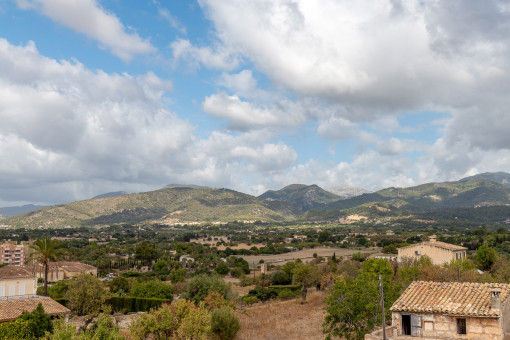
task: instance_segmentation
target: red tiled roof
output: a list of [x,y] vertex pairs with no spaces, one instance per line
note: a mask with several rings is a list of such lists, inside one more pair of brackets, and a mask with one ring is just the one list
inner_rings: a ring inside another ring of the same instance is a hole
[[21,315],[23,311],[31,312],[41,303],[46,314],[53,315],[60,315],[65,314],[70,312],[70,310],[48,297],[39,297],[35,298],[27,299],[4,301],[0,301],[0,322],[10,321],[15,319]]
[[437,313],[451,315],[474,316],[499,317],[501,313],[500,309],[495,309],[491,308],[491,289],[497,288],[501,289],[500,297],[502,302],[506,300],[509,295],[510,288],[510,284],[492,283],[441,282],[433,282],[415,281],[410,285],[391,307],[390,311],[399,311],[425,313]]
[[13,266],[9,265],[1,268],[0,269],[0,279],[6,279],[27,278],[33,277],[36,275],[34,275],[31,267],[25,266]]

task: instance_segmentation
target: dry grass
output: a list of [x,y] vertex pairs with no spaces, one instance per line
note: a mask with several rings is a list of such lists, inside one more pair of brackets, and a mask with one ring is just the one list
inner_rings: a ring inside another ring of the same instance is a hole
[[306,304],[301,304],[301,299],[285,301],[273,301],[248,307],[239,311],[239,315],[241,323],[241,327],[235,339],[238,340],[255,340],[259,339],[272,340],[284,340],[288,339],[297,340],[321,340],[326,337],[322,332],[322,325],[325,315],[323,308],[325,306],[324,301],[327,296],[325,292],[309,292]]

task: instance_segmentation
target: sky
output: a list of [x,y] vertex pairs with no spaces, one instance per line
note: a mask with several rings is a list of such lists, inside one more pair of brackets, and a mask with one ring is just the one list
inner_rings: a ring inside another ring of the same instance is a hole
[[316,184],[324,188],[347,185],[376,190],[391,186],[406,187],[428,182],[455,180],[486,171],[510,171],[510,5],[509,1],[480,0],[196,0],[0,0],[0,206],[64,203],[114,191],[139,192],[153,190],[174,183],[224,187],[255,195],[293,183]]

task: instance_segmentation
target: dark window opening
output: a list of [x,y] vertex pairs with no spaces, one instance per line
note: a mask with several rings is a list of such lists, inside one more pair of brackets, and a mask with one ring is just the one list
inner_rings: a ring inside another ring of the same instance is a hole
[[402,334],[405,335],[411,335],[411,316],[409,315],[402,315]]
[[458,318],[460,319],[457,319],[457,334],[466,334],[466,319],[462,318]]

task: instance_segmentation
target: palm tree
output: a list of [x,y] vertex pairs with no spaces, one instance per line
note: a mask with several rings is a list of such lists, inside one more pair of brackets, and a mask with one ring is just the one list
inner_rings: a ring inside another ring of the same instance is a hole
[[41,239],[37,239],[30,247],[33,251],[30,256],[31,259],[36,262],[43,266],[44,270],[44,295],[47,296],[47,282],[49,266],[50,262],[57,260],[58,256],[58,244],[57,240],[53,240],[49,237]]

